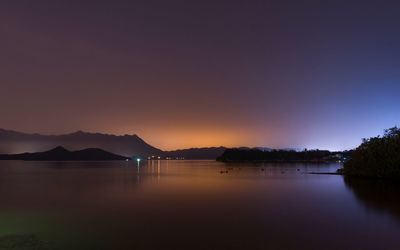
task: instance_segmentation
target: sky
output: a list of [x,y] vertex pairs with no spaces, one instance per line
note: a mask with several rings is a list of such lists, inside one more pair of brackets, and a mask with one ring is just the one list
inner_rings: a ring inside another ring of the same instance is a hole
[[400,124],[400,18],[398,1],[341,1],[303,1],[299,0],[259,1],[196,1],[159,0],[133,1],[107,1],[1,0],[0,8],[0,127],[25,132],[52,134],[70,133],[79,130],[117,134],[137,134],[149,143],[162,149],[211,146],[262,146],[278,148],[315,148],[335,150],[351,149],[359,144],[363,138],[381,134],[384,129]]

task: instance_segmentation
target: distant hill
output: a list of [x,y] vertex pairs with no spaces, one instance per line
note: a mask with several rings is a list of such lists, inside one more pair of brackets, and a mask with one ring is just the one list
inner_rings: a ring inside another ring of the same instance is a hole
[[227,148],[220,146],[222,147],[215,147],[197,148],[183,149],[171,151],[164,151],[163,156],[165,158],[169,158],[176,159],[174,158],[195,159],[215,159],[223,154],[223,153]]
[[152,155],[162,155],[162,151],[146,143],[146,142],[136,135],[126,135],[120,136],[97,133],[91,133],[79,131],[74,133],[62,135],[50,135],[30,134],[7,130],[0,129],[0,154],[15,154],[27,152],[42,152],[56,147],[60,145],[71,150],[81,150],[87,148],[100,148],[113,153],[130,157],[131,156],[137,156],[146,157]]
[[0,160],[14,160],[37,161],[96,161],[119,160],[125,160],[129,158],[122,156],[118,155],[102,150],[103,149],[92,148],[76,151],[70,151],[60,146],[51,150],[43,152],[33,153],[11,154],[6,154],[0,155]]

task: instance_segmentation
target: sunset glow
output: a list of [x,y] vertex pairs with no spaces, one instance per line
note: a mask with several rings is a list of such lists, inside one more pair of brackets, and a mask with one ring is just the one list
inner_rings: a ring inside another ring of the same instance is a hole
[[27,0],[24,5],[13,1],[4,1],[0,9],[2,38],[0,44],[3,53],[0,62],[2,73],[0,99],[1,127],[24,132],[48,134],[70,133],[78,130],[118,134],[137,134],[156,146],[165,149],[211,146],[253,146],[338,149],[350,149],[359,144],[362,138],[380,134],[383,128],[394,126],[399,122],[400,93],[398,15],[395,9],[364,2],[364,7],[350,1],[343,9],[340,1],[327,5],[309,2],[292,4],[236,1],[227,8],[224,3],[194,3],[175,1],[155,5],[145,2],[122,1],[112,5],[41,1],[41,6]]

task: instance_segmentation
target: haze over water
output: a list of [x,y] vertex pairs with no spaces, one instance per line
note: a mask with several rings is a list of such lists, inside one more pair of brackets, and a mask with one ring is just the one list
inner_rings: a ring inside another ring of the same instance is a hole
[[[365,180],[360,182],[344,180],[343,176],[305,174],[311,172],[333,172],[341,166],[337,163],[325,164],[265,164],[261,167],[253,164],[226,164],[213,161],[143,161],[138,169],[136,162],[39,162],[5,161],[0,163],[0,235],[29,236],[43,244],[43,249],[397,249],[400,242],[400,207],[397,201],[398,185],[389,182],[379,183]],[[378,185],[384,186],[385,194],[379,193]]]

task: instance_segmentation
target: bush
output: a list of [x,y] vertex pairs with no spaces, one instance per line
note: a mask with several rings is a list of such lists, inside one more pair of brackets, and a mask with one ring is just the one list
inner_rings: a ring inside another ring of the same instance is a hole
[[383,137],[381,136],[374,137],[367,139],[363,139],[363,143],[355,150],[353,152],[349,160],[344,164],[343,173],[347,175],[368,177],[389,178],[400,178],[400,129],[396,127],[385,130]]

